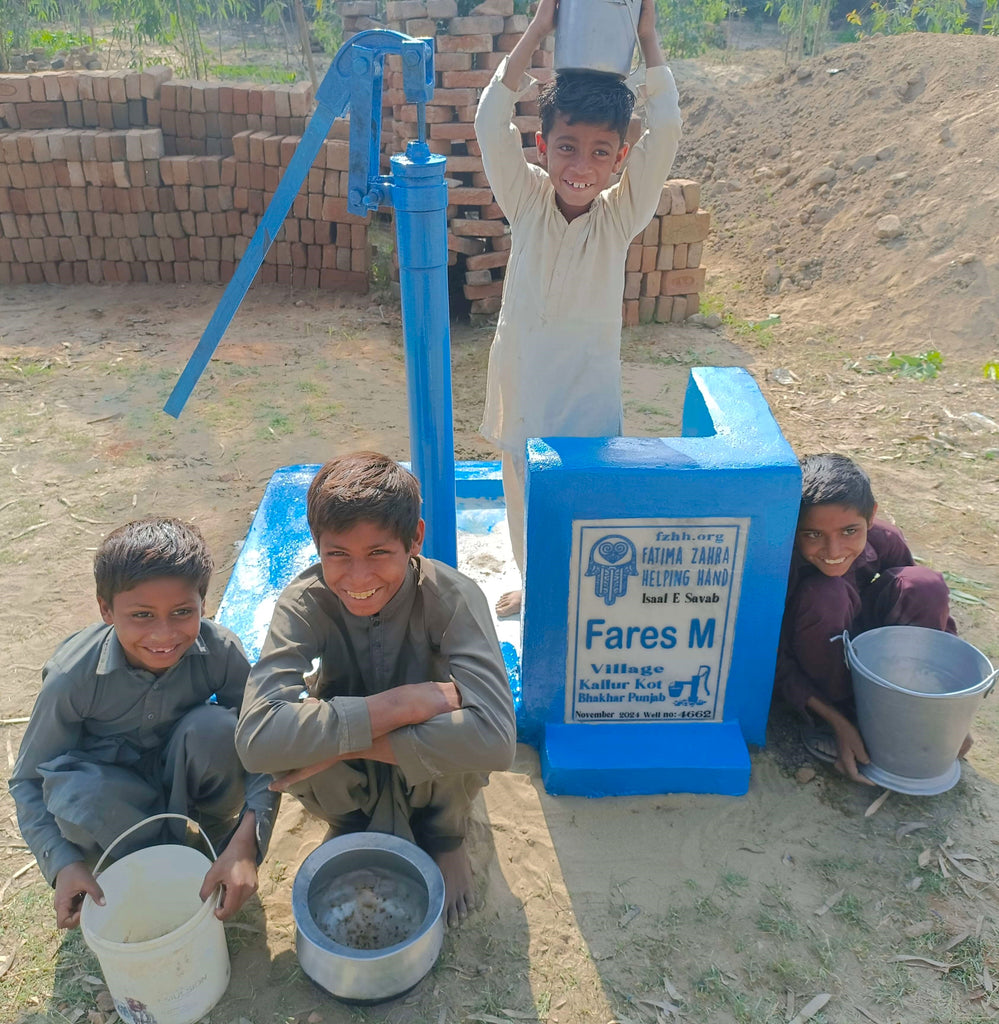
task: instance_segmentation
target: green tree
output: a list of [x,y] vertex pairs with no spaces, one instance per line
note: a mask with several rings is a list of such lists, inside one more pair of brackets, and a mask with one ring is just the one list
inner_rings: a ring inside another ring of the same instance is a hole
[[34,23],[49,21],[59,16],[58,0],[17,0],[0,0],[0,72],[10,71],[10,59],[13,51],[27,47],[30,29]]
[[693,56],[704,53],[716,38],[718,26],[729,14],[729,0],[656,0],[658,19],[664,51],[668,59]]

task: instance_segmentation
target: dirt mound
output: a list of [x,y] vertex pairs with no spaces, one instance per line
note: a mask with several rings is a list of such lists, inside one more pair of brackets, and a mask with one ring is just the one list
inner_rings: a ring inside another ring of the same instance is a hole
[[686,129],[674,174],[703,181],[704,206],[712,212],[713,235],[704,259],[707,266],[743,287],[735,303],[743,314],[792,311],[813,330],[857,331],[858,340],[884,351],[924,352],[927,348],[974,359],[996,352],[999,315],[999,267],[997,261],[999,135],[994,128],[999,91],[994,72],[999,56],[999,38],[913,34],[849,44],[796,66],[785,66],[779,52],[730,57],[724,63],[680,62],[676,68]]

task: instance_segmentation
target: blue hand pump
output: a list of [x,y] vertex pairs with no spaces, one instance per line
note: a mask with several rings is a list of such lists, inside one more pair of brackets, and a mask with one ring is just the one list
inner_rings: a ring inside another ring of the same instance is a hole
[[[387,29],[359,32],[340,48],[317,91],[315,110],[265,212],[214,313],[164,407],[169,416],[179,416],[249,288],[335,120],[350,109],[350,141],[347,209],[360,217],[380,207],[394,207],[400,275],[403,333],[406,362],[412,466],[422,486],[427,530],[424,553],[454,566],[457,562],[455,485],[448,298],[445,157],[431,153],[425,139],[425,105],[434,93],[433,40],[412,38]],[[401,54],[404,94],[417,108],[418,138],[407,145],[406,153],[391,156],[391,174],[379,175],[383,64],[387,54]]]

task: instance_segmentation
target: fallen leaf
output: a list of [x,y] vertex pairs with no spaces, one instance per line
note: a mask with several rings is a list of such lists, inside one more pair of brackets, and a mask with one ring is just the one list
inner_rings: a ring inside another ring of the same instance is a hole
[[943,973],[948,973],[955,965],[951,963],[947,963],[920,956],[898,955],[889,958],[889,962],[898,962],[911,964],[913,966],[925,967],[941,971]]
[[865,818],[871,817],[878,812],[890,795],[891,790],[884,790],[867,808],[864,813]]
[[965,856],[961,857],[944,849],[943,853],[946,858],[957,870],[970,879],[984,884],[988,884],[989,880],[965,867],[961,864],[961,859],[969,859]]
[[971,936],[971,932],[965,931],[954,937],[944,944],[940,946],[935,947],[934,952],[939,953],[944,953],[957,946]]
[[835,893],[819,908],[814,911],[816,916],[822,916],[835,906],[843,896],[845,893],[845,889],[841,889]]
[[638,1003],[655,1007],[659,1011],[667,1015],[679,1014],[679,1007],[665,1001],[650,1000],[644,999],[638,999]]
[[668,996],[673,1000],[679,1002],[682,998],[679,992],[671,982],[665,974],[663,977],[663,986]]
[[922,886],[922,878],[915,875],[907,884],[907,888],[911,893],[916,891]]
[[896,841],[913,832],[929,827],[929,823],[922,821],[902,823],[895,833],[895,837]]
[[882,1024],[881,1020],[873,1015],[861,1006],[857,1005],[854,1007],[866,1018],[874,1024]]
[[831,1000],[831,994],[822,993],[816,996],[805,1005],[799,1012],[788,1024],[804,1024],[823,1008]]
[[929,848],[925,848],[919,855],[917,859],[918,866],[925,869],[929,864],[932,857],[932,852]]

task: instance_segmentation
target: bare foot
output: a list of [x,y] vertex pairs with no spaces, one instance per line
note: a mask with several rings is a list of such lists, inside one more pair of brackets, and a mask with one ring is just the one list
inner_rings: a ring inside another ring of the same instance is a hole
[[503,594],[496,603],[495,608],[496,613],[499,618],[503,618],[512,617],[520,614],[522,603],[522,590],[515,590]]
[[441,871],[445,885],[445,896],[444,917],[449,928],[457,927],[474,907],[474,893],[472,869],[464,843],[456,849],[435,854],[434,859]]
[[959,751],[958,756],[959,759],[963,759],[971,748],[974,742],[971,734],[969,733],[965,738]]

